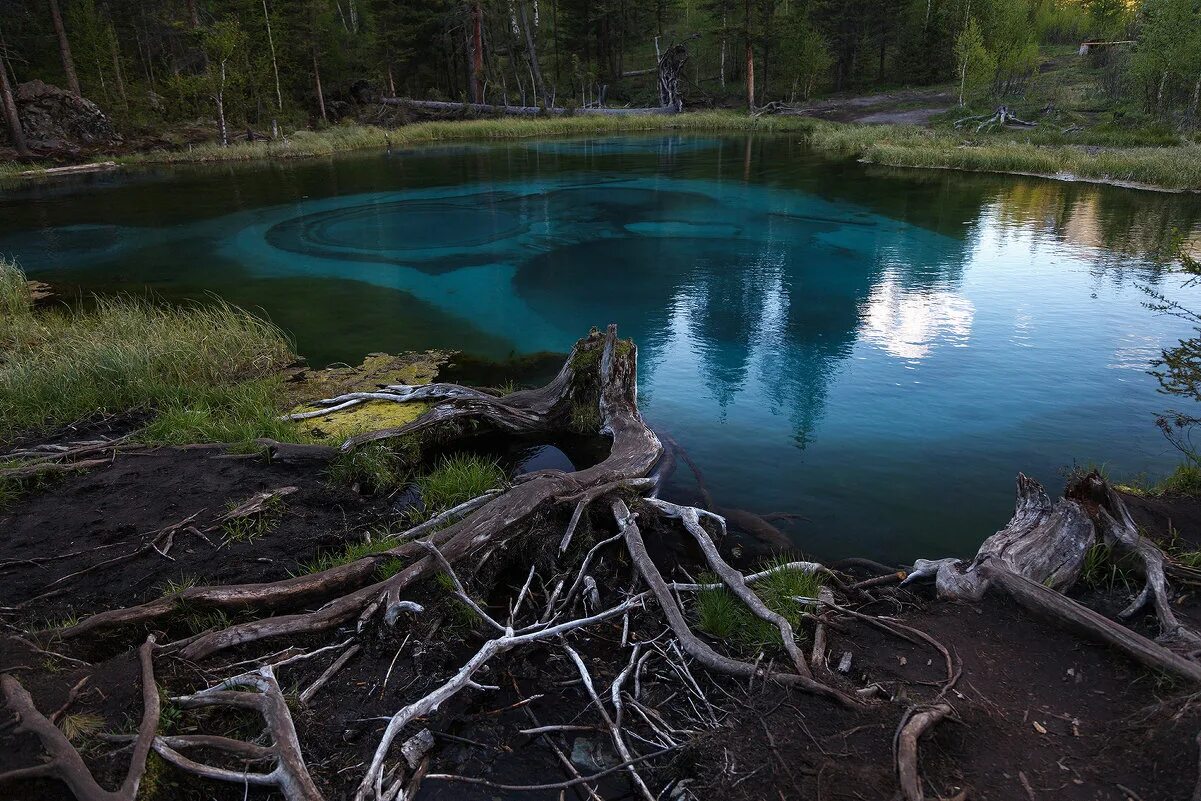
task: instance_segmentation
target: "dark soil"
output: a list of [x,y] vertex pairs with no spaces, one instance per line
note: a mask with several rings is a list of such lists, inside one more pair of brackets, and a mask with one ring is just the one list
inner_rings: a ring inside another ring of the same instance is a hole
[[[0,574],[0,607],[25,604],[17,618],[24,623],[45,622],[151,599],[161,594],[168,583],[218,584],[281,579],[323,549],[339,548],[353,531],[361,531],[385,512],[387,502],[369,502],[356,493],[330,486],[312,465],[266,464],[261,458],[224,454],[220,448],[182,449],[166,448],[121,454],[109,467],[65,478],[0,514],[0,564],[83,551],[79,556],[51,561],[27,568],[14,563]],[[299,491],[287,497],[268,534],[236,541],[212,523],[229,509],[259,493],[292,486]],[[99,569],[52,588],[56,581],[98,562],[132,552],[141,546],[146,535],[191,517],[205,537],[180,531],[167,560],[152,551],[109,569]]]
[[[0,625],[15,636],[0,638],[0,670],[14,673],[46,715],[60,707],[78,680],[91,677],[69,714],[96,717],[104,731],[133,731],[141,712],[139,671],[134,651],[147,629],[84,643],[58,641],[46,623],[158,597],[169,582],[230,583],[279,579],[325,550],[337,549],[400,512],[401,498],[367,497],[329,484],[320,467],[266,462],[209,448],[120,453],[110,466],[53,481],[0,515]],[[1172,801],[1190,797],[1197,774],[1196,735],[1201,723],[1184,689],[992,595],[974,606],[935,601],[927,588],[912,592],[883,588],[863,611],[899,619],[944,643],[962,664],[962,676],[946,697],[956,712],[922,741],[921,765],[927,796],[1005,801],[1029,799]],[[767,683],[700,677],[718,725],[679,694],[679,684],[661,660],[642,677],[643,698],[677,728],[696,732],[680,749],[639,768],[655,788],[672,785],[671,798],[821,801],[896,797],[892,739],[905,708],[933,700],[947,674],[939,652],[844,618],[830,634],[830,664],[851,653],[850,674],[827,677],[852,688],[878,684],[887,700],[859,713]],[[308,705],[291,704],[311,773],[330,801],[349,796],[390,715],[452,676],[489,634],[433,581],[412,597],[427,609],[390,627],[375,621],[355,638],[361,649]],[[476,679],[499,689],[466,691],[401,736],[401,742],[424,725],[436,735],[428,769],[516,784],[555,782],[569,778],[544,739],[519,733],[534,725],[599,726],[600,722],[561,647],[550,642],[498,659]],[[202,531],[230,505],[284,486],[294,486],[268,531],[250,540],[229,541],[219,527],[200,537],[179,532],[169,560],[151,552],[51,587],[53,582],[103,559],[139,548],[145,535],[193,515]],[[342,642],[355,632],[352,627],[288,642],[264,641],[192,665],[163,650],[155,656],[156,678],[165,696],[191,692],[245,669],[233,665],[293,646],[311,649]],[[462,577],[501,619],[545,541],[557,541],[568,509],[548,514],[530,538],[494,557],[485,571]],[[602,697],[626,663],[621,618],[568,638],[587,663]],[[241,800],[244,788],[193,779],[154,757],[140,798]],[[1190,542],[1201,532],[1201,502],[1127,498],[1137,519],[1154,536],[1167,537],[1168,523]],[[262,725],[247,714],[183,712],[167,704],[159,731],[219,733],[255,739]],[[666,574],[696,573],[696,556],[673,527],[644,518],[646,541]],[[575,791],[512,792],[429,779],[420,788],[419,799],[560,799]],[[78,740],[89,764],[107,787],[119,785],[129,753],[86,735]],[[580,764],[582,774],[614,762],[603,729],[550,735],[563,754],[596,750],[597,765]],[[14,734],[0,713],[0,772],[37,763],[41,751],[31,736]],[[607,607],[634,583],[621,550],[612,545],[596,575]],[[299,693],[337,657],[335,650],[279,671],[285,691]],[[0,801],[61,801],[71,797],[60,783],[0,785]],[[155,623],[162,641],[184,638],[214,623],[200,613]],[[662,635],[664,623],[654,611],[631,616],[630,641],[646,643]],[[1106,611],[1124,606],[1130,590],[1115,586],[1087,589],[1079,597]],[[603,799],[634,798],[619,772],[598,783]],[[578,536],[583,544],[609,534],[607,521],[586,518]],[[587,460],[586,448],[561,443],[568,464]],[[109,547],[76,557],[21,564],[95,546]],[[251,788],[249,799],[273,797]],[[1153,634],[1153,621],[1134,622]],[[640,754],[654,749],[634,740]]]

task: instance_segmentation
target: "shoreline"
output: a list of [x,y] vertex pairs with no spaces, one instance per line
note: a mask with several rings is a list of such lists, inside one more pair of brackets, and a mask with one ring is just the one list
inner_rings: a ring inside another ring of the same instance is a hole
[[1036,144],[1011,138],[986,136],[972,140],[956,132],[905,126],[830,122],[801,115],[752,116],[726,111],[700,111],[671,115],[535,118],[494,118],[420,122],[390,129],[369,125],[340,125],[321,131],[301,130],[276,142],[233,143],[226,149],[210,143],[175,151],[154,150],[118,156],[101,156],[94,162],[62,168],[42,169],[18,162],[0,164],[0,176],[13,180],[30,180],[80,172],[142,166],[291,160],[332,156],[339,153],[473,140],[490,141],[668,132],[724,134],[753,133],[802,135],[805,142],[818,152],[855,159],[861,163],[898,168],[939,169],[1094,184],[1143,191],[1201,194],[1201,145],[1189,143],[1168,147],[1160,145],[1091,148],[1086,144]]

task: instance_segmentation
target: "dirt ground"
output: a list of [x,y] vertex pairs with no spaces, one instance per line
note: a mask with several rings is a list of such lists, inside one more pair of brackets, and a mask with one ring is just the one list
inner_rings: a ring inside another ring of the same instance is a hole
[[837,95],[798,107],[795,113],[836,122],[871,124],[898,124],[924,126],[935,116],[946,112],[956,104],[955,94],[945,88],[933,87],[922,89],[908,89],[868,95]]
[[[144,635],[138,631],[61,643],[52,629],[70,616],[153,599],[173,582],[230,583],[284,578],[314,557],[364,535],[404,507],[405,497],[371,498],[329,485],[320,470],[194,448],[119,455],[111,465],[55,481],[0,515],[0,607],[7,636],[0,640],[0,669],[19,677],[44,713],[60,708],[79,679],[90,678],[70,713],[105,731],[130,731],[141,711],[135,648]],[[889,616],[926,632],[949,648],[963,673],[947,697],[956,713],[923,741],[921,766],[928,797],[982,799],[1174,800],[1190,797],[1197,774],[1196,736],[1201,723],[1186,690],[991,595],[976,606],[934,601],[931,590],[899,591],[884,587],[861,611]],[[774,684],[702,677],[710,711],[681,705],[666,662],[643,675],[642,696],[691,739],[641,771],[678,798],[779,799],[880,799],[894,797],[893,741],[900,712],[935,696],[948,674],[936,649],[845,619],[831,634],[831,666],[851,653],[848,686],[878,684],[889,699],[858,712]],[[545,739],[520,733],[533,725],[580,726],[549,738],[585,774],[614,763],[601,724],[560,648],[548,644],[496,660],[482,680],[498,690],[465,692],[423,722],[435,736],[429,771],[477,776],[501,783],[545,783],[569,777]],[[362,647],[321,693],[292,709],[310,768],[328,799],[346,797],[374,748],[389,714],[446,680],[485,640],[486,631],[458,615],[451,600],[435,588],[419,600],[428,612],[389,629],[380,622],[359,636]],[[130,553],[152,532],[191,516],[201,531],[231,505],[279,487],[296,487],[267,532],[249,541],[226,541],[220,530],[180,537],[167,559],[151,552],[57,583],[109,554]],[[164,652],[155,658],[156,674],[164,695],[189,692],[237,671],[232,664],[292,646],[317,649],[353,635],[345,629],[288,643],[258,643],[195,665]],[[141,797],[156,799],[241,799],[245,788],[199,781],[154,758]],[[620,650],[622,623],[617,620],[572,636],[602,695],[626,664]],[[219,731],[253,737],[257,723],[251,715],[174,711],[164,716],[164,732]],[[1194,529],[1201,503],[1131,498],[1132,509],[1149,530]],[[560,791],[511,792],[444,781],[425,781],[419,799],[561,798]],[[84,733],[79,742],[90,765],[110,787],[120,782],[128,753]],[[37,763],[40,750],[32,736],[16,734],[0,719],[0,772]],[[528,569],[522,553],[513,553],[492,576],[494,613],[500,615]],[[71,798],[61,784],[38,782],[0,786],[0,800],[57,801]],[[670,529],[646,535],[664,569],[687,568],[690,555]],[[280,671],[285,690],[298,693],[329,665],[337,652]],[[162,641],[187,637],[213,623],[199,612],[158,625]],[[632,617],[629,640],[651,644],[664,630],[657,613]],[[620,771],[596,783],[602,798],[632,797]],[[608,600],[631,582],[619,558],[602,586]],[[1128,597],[1122,587],[1096,591],[1090,601],[1120,605]],[[38,563],[98,544],[105,550]],[[1197,601],[1186,597],[1182,613],[1195,618]],[[249,798],[271,797],[252,788]]]

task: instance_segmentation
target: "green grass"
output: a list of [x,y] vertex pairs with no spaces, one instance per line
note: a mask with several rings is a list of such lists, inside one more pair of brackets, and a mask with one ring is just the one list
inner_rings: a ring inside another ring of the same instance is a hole
[[417,483],[425,513],[432,516],[479,496],[506,483],[506,475],[497,463],[476,455],[458,454],[441,459],[432,471],[418,478]]
[[31,316],[33,303],[26,276],[16,263],[0,256],[0,327],[13,326],[17,320],[27,320]]
[[177,445],[205,442],[230,443],[237,450],[254,450],[254,440],[263,437],[286,442],[302,441],[306,439],[295,425],[279,419],[279,400],[282,390],[282,380],[273,376],[230,386],[197,386],[184,393],[164,399],[154,418],[138,436],[143,441],[156,444]]
[[167,579],[161,590],[161,597],[175,596],[196,585],[196,578],[185,575],[182,575],[178,578]]
[[[753,651],[782,646],[779,630],[773,625],[754,615],[752,611],[725,587],[702,590],[697,594],[695,614],[698,627],[712,637],[731,643],[741,649]],[[773,572],[751,586],[767,607],[784,617],[799,633],[802,613],[800,605],[792,599],[797,596],[815,598],[822,585],[822,576],[793,569],[784,569]],[[759,570],[764,570],[779,566],[788,560],[780,559],[766,564]],[[701,578],[701,583],[714,583],[719,581],[716,576],[706,575]]]
[[1167,495],[1189,496],[1194,497],[1201,496],[1201,466],[1193,463],[1185,463],[1176,467],[1174,471],[1152,488],[1152,494]]
[[1015,139],[968,140],[958,136],[915,129],[856,126],[815,136],[815,147],[852,154],[869,163],[900,167],[943,168],[970,171],[1036,175],[1072,180],[1126,183],[1174,189],[1201,190],[1201,145],[1193,143],[1169,147],[1086,148],[1074,145],[1043,145]]
[[260,436],[295,442],[301,435],[299,429],[277,419],[280,400],[279,370],[295,360],[288,337],[275,325],[222,301],[177,307],[129,297],[99,298],[87,306],[34,311],[22,289],[26,278],[14,263],[0,262],[0,411],[0,438],[19,433],[43,432],[99,415],[141,412],[153,418],[143,435],[147,441],[169,444],[200,442],[248,442]]
[[332,482],[347,487],[357,486],[366,491],[375,493],[388,491],[397,487],[404,483],[408,475],[405,462],[395,451],[383,444],[371,444],[337,456],[330,466],[329,477]]
[[[354,562],[364,558],[377,555],[389,550],[397,545],[397,541],[389,532],[374,532],[361,541],[347,543],[341,550],[323,552],[313,559],[300,564],[298,574],[312,574]],[[392,558],[383,561],[377,568],[376,572],[380,581],[400,571],[404,565],[403,560]]]

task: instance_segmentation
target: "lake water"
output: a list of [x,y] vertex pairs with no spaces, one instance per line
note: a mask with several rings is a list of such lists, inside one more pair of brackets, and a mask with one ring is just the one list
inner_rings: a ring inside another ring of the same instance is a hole
[[[0,190],[0,252],[16,256],[31,276],[82,292],[150,289],[169,299],[218,295],[264,312],[291,332],[311,363],[356,362],[368,352],[451,347],[491,360],[566,349],[592,326],[615,322],[641,346],[641,403],[650,424],[674,437],[700,467],[719,505],[805,516],[784,526],[798,547],[826,559],[856,554],[897,560],[967,553],[1009,518],[1016,471],[1023,470],[1058,490],[1071,463],[1105,462],[1113,475],[1163,475],[1178,459],[1154,427],[1154,413],[1171,405],[1145,370],[1161,348],[1190,332],[1183,321],[1145,309],[1148,287],[1188,301],[1190,294],[1152,258],[1176,231],[1198,231],[1201,198],[1038,180],[932,171],[893,171],[819,157],[788,137],[730,138],[656,136],[477,144],[283,164],[188,168],[90,176]],[[694,499],[697,486],[683,464],[667,494]]]

